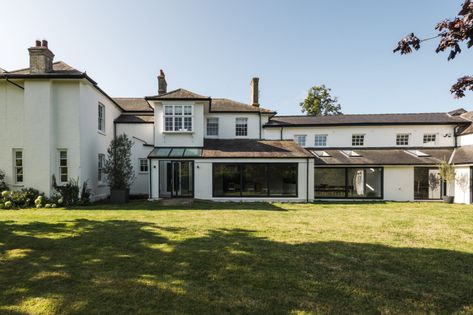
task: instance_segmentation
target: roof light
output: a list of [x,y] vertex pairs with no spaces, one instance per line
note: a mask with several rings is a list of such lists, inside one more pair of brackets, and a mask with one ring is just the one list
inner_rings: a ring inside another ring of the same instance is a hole
[[325,151],[318,151],[312,150],[314,151],[311,151],[315,156],[320,157],[331,157],[331,155]]
[[406,150],[405,152],[416,157],[429,157],[430,155],[419,150]]
[[343,151],[339,151],[343,154],[348,157],[359,157],[362,156],[358,153],[354,151],[350,150],[341,150]]

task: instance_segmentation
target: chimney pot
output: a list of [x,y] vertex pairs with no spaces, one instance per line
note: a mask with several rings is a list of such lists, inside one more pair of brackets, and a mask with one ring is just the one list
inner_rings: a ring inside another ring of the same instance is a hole
[[161,68],[160,70],[160,74],[158,77],[158,93],[159,95],[164,94],[167,92],[167,83],[165,77],[164,71]]
[[253,77],[250,84],[251,88],[251,105],[257,107],[259,107],[259,78],[257,77]]
[[42,42],[36,39],[35,46],[28,49],[30,58],[30,73],[47,73],[53,71],[53,63],[54,55],[48,47],[48,43],[45,39]]

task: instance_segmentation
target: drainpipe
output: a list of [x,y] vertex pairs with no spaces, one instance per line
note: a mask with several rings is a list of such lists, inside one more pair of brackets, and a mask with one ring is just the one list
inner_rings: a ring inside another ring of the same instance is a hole
[[309,203],[309,158],[307,158],[306,167],[306,202]]
[[281,127],[280,132],[280,140],[283,140],[283,127]]
[[10,78],[6,77],[5,78],[6,82],[7,82],[23,90],[24,90],[24,87],[23,87],[16,83],[8,79]]

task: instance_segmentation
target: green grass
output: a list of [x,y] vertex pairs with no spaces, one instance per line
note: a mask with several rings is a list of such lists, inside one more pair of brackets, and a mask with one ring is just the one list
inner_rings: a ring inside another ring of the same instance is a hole
[[0,313],[23,314],[226,314],[268,314],[357,313],[364,314],[473,313],[473,207],[438,203],[403,203],[261,204],[219,204],[199,202],[187,209],[165,208],[150,202],[136,202],[123,206],[97,205],[90,208],[73,210],[53,209],[0,211]]

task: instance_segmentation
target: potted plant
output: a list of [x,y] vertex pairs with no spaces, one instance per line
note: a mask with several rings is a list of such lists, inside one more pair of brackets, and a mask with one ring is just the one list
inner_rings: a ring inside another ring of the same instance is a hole
[[[455,180],[455,170],[453,165],[448,163],[445,159],[439,164],[438,168],[439,174],[440,179],[446,181],[447,183],[452,181]],[[450,196],[446,194],[443,197],[443,201],[447,203],[453,203],[454,199],[454,196]]]
[[110,200],[114,203],[124,203],[129,201],[129,188],[134,181],[135,177],[131,160],[131,151],[133,143],[124,133],[112,140],[107,151],[107,157],[104,164],[104,172],[107,176],[107,180],[110,187]]

